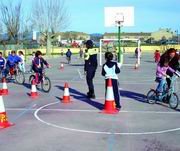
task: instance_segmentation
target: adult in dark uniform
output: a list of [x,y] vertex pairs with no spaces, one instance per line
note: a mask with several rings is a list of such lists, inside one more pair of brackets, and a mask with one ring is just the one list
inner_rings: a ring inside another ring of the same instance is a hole
[[86,49],[87,47],[85,54],[85,61],[84,70],[86,74],[86,79],[89,91],[87,92],[87,96],[90,98],[95,98],[94,86],[93,82],[93,78],[94,78],[98,63],[97,62],[97,53],[95,49],[93,49],[93,42],[91,40],[87,40],[85,44],[86,44]]

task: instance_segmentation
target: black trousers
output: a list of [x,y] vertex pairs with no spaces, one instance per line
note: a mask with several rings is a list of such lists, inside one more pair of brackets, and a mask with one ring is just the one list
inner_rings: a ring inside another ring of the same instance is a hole
[[89,92],[90,94],[94,94],[94,88],[93,79],[95,75],[96,69],[96,67],[91,67],[87,69],[86,74],[86,81],[88,86]]
[[[112,80],[112,84],[114,96],[115,101],[116,105],[116,108],[121,108],[120,101],[120,94],[118,84],[118,80],[116,79],[110,79]],[[105,80],[106,86],[107,89],[108,79]]]

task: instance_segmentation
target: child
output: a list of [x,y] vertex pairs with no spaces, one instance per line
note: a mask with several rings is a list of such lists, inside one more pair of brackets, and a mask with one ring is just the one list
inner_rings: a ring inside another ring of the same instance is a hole
[[69,48],[68,51],[66,53],[67,61],[68,59],[68,65],[71,61],[71,57],[72,53]]
[[115,97],[116,109],[119,111],[121,107],[120,102],[120,98],[118,84],[118,78],[117,74],[120,73],[120,68],[118,66],[117,62],[113,62],[112,59],[113,61],[113,54],[110,52],[106,52],[105,55],[106,63],[103,65],[102,70],[102,75],[106,77],[105,78],[106,85],[107,87],[107,83],[109,78],[112,79],[112,84],[114,96]]
[[169,63],[168,59],[166,59],[162,62],[161,62],[157,65],[156,74],[156,81],[159,83],[156,89],[156,90],[158,94],[158,95],[162,95],[162,93],[164,90],[164,86],[166,82],[166,78],[168,78],[170,77],[166,74],[167,70],[168,70],[173,73],[175,73],[175,70],[174,70],[168,65]]
[[24,55],[22,51],[20,51],[19,50],[18,55],[21,59],[22,60],[19,64],[19,67],[22,72],[25,72],[25,60]]
[[2,74],[3,77],[4,75],[5,65],[6,61],[5,58],[2,57],[2,52],[0,52],[0,71]]
[[35,57],[32,63],[32,68],[33,70],[36,74],[36,79],[35,79],[37,84],[38,83],[42,80],[43,74],[42,76],[43,73],[43,69],[45,64],[48,68],[49,66],[49,65],[45,59],[44,61],[44,57],[43,59],[41,51],[37,51],[35,54]]
[[161,57],[159,50],[156,50],[154,54],[154,58],[156,63],[158,63],[160,60],[160,55]]

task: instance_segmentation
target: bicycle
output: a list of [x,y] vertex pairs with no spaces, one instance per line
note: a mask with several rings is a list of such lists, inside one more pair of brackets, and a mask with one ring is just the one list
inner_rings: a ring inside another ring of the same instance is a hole
[[[4,69],[4,74],[2,70],[1,72],[1,78],[6,77],[7,80],[12,80],[14,76],[15,83],[16,82],[18,84],[24,84],[25,80],[25,75],[24,74],[20,69],[18,65],[15,65],[15,66],[8,69],[10,70]],[[8,74],[5,74],[6,73]]]
[[[32,80],[35,80],[36,84],[37,87],[40,83],[41,87],[41,88],[44,92],[48,93],[51,89],[51,82],[49,78],[49,77],[46,76],[45,72],[45,68],[44,68],[42,73],[42,77],[43,78],[39,79],[39,75],[40,74],[36,73],[30,75],[29,80],[30,85],[32,82]],[[36,76],[38,77],[38,81],[36,81]],[[37,75],[35,74],[39,74],[38,75]]]
[[163,90],[162,95],[158,95],[158,92],[154,89],[149,90],[149,92],[147,94],[147,102],[150,104],[155,104],[157,101],[162,102],[169,102],[169,104],[170,108],[175,109],[177,108],[179,103],[179,99],[177,94],[175,92],[174,84],[177,77],[177,76],[174,75],[173,77],[170,77],[171,81],[171,84],[168,90],[167,81],[166,84],[164,86]]

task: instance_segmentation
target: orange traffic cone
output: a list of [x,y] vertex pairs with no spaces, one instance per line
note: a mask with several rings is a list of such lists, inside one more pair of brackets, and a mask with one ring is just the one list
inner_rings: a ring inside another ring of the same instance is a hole
[[65,64],[61,63],[60,68],[60,70],[63,70],[64,69],[64,65]]
[[138,69],[138,62],[136,61],[134,68],[135,70]]
[[6,82],[6,78],[4,77],[2,78],[3,88],[1,90],[1,94],[4,95],[8,95],[9,91],[8,93],[8,90]]
[[8,122],[8,118],[6,113],[4,104],[2,94],[0,94],[0,128],[6,128],[11,126],[15,124],[13,124]]
[[64,95],[63,96],[62,103],[70,103],[71,101],[70,102],[70,97],[69,90],[68,83],[65,83],[64,90]]
[[38,93],[37,92],[35,79],[32,80],[31,89],[31,93],[30,94],[31,98],[37,98],[38,97]]
[[106,91],[106,97],[103,111],[101,112],[103,113],[110,114],[114,114],[118,113],[118,110],[116,110],[115,105],[114,95],[112,85],[112,81],[113,80],[109,79],[108,80]]

